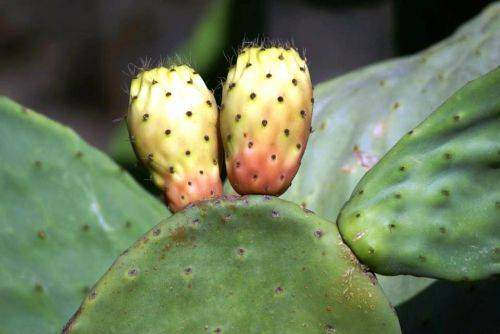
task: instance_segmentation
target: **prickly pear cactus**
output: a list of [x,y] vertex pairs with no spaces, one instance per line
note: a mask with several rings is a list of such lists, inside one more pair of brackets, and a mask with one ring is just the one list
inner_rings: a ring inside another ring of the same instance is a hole
[[[313,131],[299,171],[291,187],[283,194],[283,198],[300,204],[333,221],[342,206],[348,199],[358,181],[403,135],[418,124],[457,90],[471,80],[490,71],[500,64],[500,2],[491,5],[475,18],[461,27],[452,36],[430,48],[415,55],[385,62],[358,70],[343,76],[315,86],[315,103],[313,119]],[[419,293],[431,280],[406,276],[383,277],[381,283],[393,303],[404,301]],[[456,307],[455,302],[440,311],[444,312],[452,305]]]
[[0,333],[55,333],[60,331],[68,317],[72,314],[94,283],[122,250],[168,213],[164,206],[141,189],[131,177],[104,155],[88,145],[70,130],[47,119],[1,96],[0,101],[0,187],[0,326]]
[[229,180],[239,194],[268,194],[279,195],[288,188],[299,167],[309,137],[313,105],[312,86],[307,64],[295,49],[288,47],[271,47],[251,46],[242,49],[237,59],[235,66],[230,69],[223,90],[220,117],[221,134],[225,152],[226,167]]
[[360,182],[355,189],[349,201],[339,214],[338,223],[343,238],[359,258],[376,272],[388,275],[408,274],[454,280],[477,280],[500,274],[500,159],[500,67],[468,84],[456,93],[416,128],[408,132]]
[[200,203],[174,215],[148,232],[120,257],[95,286],[65,328],[65,333],[206,333],[400,333],[398,320],[372,274],[365,271],[342,241],[335,225],[292,203],[268,196],[249,196],[214,200]]
[[217,126],[218,114],[216,102],[212,93],[206,86],[200,75],[187,65],[166,67],[161,67],[141,72],[131,83],[130,96],[130,105],[127,117],[127,122],[131,140],[137,156],[151,172],[153,180],[158,187],[163,190],[170,209],[175,212],[194,202],[222,194],[222,184],[219,173],[219,151]]

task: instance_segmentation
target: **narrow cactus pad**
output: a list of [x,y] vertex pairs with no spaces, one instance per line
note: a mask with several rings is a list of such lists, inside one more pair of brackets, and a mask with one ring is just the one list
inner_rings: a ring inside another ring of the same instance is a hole
[[407,274],[455,280],[470,280],[481,279],[500,274],[500,67],[468,84],[456,93],[414,130],[408,132],[370,172],[361,180],[339,217],[339,227],[343,237],[359,258],[376,272],[392,275]]
[[68,317],[77,309],[81,300],[118,254],[132,242],[168,213],[164,205],[141,189],[130,176],[103,154],[87,144],[72,131],[1,96],[0,101],[0,215],[0,333],[55,333],[60,331]]
[[146,234],[121,256],[94,287],[65,329],[67,333],[313,333],[400,333],[398,320],[372,274],[364,270],[347,246],[342,242],[335,225],[296,205],[273,197],[263,196],[252,196],[218,199],[200,203],[172,216]]

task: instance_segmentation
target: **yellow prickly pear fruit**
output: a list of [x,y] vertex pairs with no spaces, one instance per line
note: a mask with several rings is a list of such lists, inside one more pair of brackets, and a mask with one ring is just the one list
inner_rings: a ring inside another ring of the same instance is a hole
[[279,195],[287,189],[298,170],[310,134],[313,103],[313,94],[312,85],[307,65],[294,48],[273,47],[267,48],[253,46],[242,49],[237,59],[236,65],[230,69],[223,90],[223,96],[220,117],[221,134],[225,152],[225,158],[228,177],[234,189],[241,194],[262,194]]
[[165,192],[165,198],[171,210],[175,212],[194,202],[221,195],[222,187],[219,171],[218,153],[219,154],[217,125],[218,119],[217,105],[212,93],[206,86],[202,78],[189,66],[181,65],[167,68],[160,67],[144,71],[131,81],[130,104],[127,116],[128,129],[137,157],[150,170],[154,183]]

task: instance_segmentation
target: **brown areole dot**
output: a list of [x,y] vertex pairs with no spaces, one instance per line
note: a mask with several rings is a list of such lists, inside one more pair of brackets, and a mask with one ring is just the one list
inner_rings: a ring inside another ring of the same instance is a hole
[[206,135],[204,136],[204,140],[208,142],[209,141],[209,137],[210,136]]
[[284,58],[283,54],[280,54],[278,58],[280,59],[278,60],[284,60]]
[[170,92],[166,92],[165,95],[167,97],[169,97],[173,94]]
[[185,155],[188,156],[190,156],[191,153],[188,149],[186,152],[185,150]]
[[192,112],[191,111],[187,111],[186,114],[189,118],[190,117],[192,116]]
[[206,104],[211,107],[212,105],[212,103],[209,99],[208,101],[207,99]]
[[271,157],[272,160],[276,160],[276,154],[272,154]]
[[290,130],[289,129],[285,129],[284,132],[285,136],[287,136],[288,137],[290,133]]
[[169,167],[169,171],[172,175],[174,172],[174,167],[172,166]]
[[251,63],[247,63],[246,66],[247,69],[249,67],[253,65]]
[[306,111],[305,110],[301,110],[300,113],[301,117],[304,118],[305,118],[306,114]]
[[238,113],[235,117],[235,121],[237,122],[241,119],[241,115],[239,114]]
[[190,78],[187,82],[187,84],[193,84],[193,80]]
[[165,133],[167,136],[171,134],[171,130],[170,129],[166,129],[165,132]]
[[296,86],[297,85],[297,81],[294,77],[292,80],[293,85]]
[[280,103],[284,101],[282,100],[284,100],[282,96],[279,96],[277,99],[279,103],[280,101]]
[[263,119],[261,123],[263,127],[266,127],[268,122],[266,122],[268,121],[264,119],[264,121]]
[[301,145],[299,142],[296,146],[298,150],[299,149],[300,150],[301,149]]
[[251,100],[252,99],[255,99],[256,95],[256,94],[252,92],[250,95]]
[[143,121],[147,121],[149,119],[149,115],[150,114],[146,113],[143,115]]
[[230,91],[232,89],[237,85],[235,83],[231,83],[228,87]]
[[271,73],[267,73],[266,76],[266,78],[271,78],[272,76],[272,74]]
[[253,143],[251,140],[248,144],[248,148],[252,148],[253,144]]

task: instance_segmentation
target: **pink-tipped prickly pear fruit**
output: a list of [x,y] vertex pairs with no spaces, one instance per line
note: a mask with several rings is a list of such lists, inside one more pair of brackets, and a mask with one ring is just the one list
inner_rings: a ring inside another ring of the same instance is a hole
[[253,46],[242,49],[237,59],[236,65],[230,69],[224,85],[220,118],[221,134],[225,152],[225,158],[228,177],[234,189],[241,194],[259,194],[280,195],[289,187],[293,178],[297,172],[310,134],[313,103],[313,89],[307,65],[294,48],[273,47],[267,48]]
[[130,102],[127,118],[128,130],[137,156],[150,171],[155,184],[164,191],[167,203],[172,211],[179,211],[191,203],[223,194],[219,171],[218,154],[218,114],[216,102],[212,93],[206,86],[202,78],[192,69],[185,65],[168,67],[160,67],[140,73],[131,83]]

